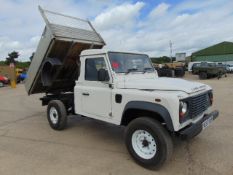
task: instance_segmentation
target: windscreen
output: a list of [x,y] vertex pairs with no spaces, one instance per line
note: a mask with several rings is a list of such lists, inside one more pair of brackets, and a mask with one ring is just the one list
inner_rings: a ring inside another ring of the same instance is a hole
[[150,58],[146,55],[139,54],[123,53],[113,52],[109,52],[109,57],[112,69],[114,71],[117,73],[121,73],[138,72],[150,72],[154,71],[154,69],[151,64]]

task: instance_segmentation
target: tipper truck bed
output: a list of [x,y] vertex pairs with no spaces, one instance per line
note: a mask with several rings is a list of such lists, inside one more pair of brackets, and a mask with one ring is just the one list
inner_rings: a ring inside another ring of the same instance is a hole
[[43,93],[41,92],[49,93],[73,91],[76,79],[77,81],[79,74],[79,69],[80,63],[79,56],[82,51],[86,49],[100,49],[106,44],[102,38],[96,31],[89,21],[45,10],[40,7],[39,8],[42,16],[46,24],[44,31],[38,45],[37,49],[35,53],[30,67],[28,71],[28,78],[25,85],[28,94]]

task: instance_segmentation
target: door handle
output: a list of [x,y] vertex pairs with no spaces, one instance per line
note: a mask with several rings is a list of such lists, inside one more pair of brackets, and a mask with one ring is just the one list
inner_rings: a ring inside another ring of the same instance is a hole
[[89,93],[82,93],[82,95],[87,96],[89,96]]

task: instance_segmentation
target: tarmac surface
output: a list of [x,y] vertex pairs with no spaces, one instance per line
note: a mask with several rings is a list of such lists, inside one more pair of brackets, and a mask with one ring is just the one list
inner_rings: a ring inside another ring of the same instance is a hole
[[123,137],[124,128],[98,121],[75,116],[70,116],[68,124],[68,129],[61,131],[55,131],[50,128],[46,116],[46,107],[42,107],[39,99],[43,94],[27,96],[24,85],[18,85],[16,89],[12,89],[9,87],[0,88],[0,175],[32,175],[44,174],[48,175],[52,174],[57,175],[89,174],[114,175],[118,174],[129,175],[140,175],[151,174],[155,175],[176,174],[193,175],[208,174],[215,175],[219,174],[228,175],[233,175],[233,74],[219,80],[213,79],[202,81],[198,80],[197,76],[188,75],[184,78],[206,83],[212,86],[214,90],[214,104],[213,109],[218,109],[221,115],[206,129],[198,136],[190,141],[182,141],[174,138],[174,152],[171,160],[167,162],[160,170],[154,171],[145,169],[134,162],[128,153],[125,147]]

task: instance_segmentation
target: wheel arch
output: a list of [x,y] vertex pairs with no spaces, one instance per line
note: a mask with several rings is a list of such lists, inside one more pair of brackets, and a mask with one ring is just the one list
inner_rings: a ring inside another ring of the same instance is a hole
[[157,120],[162,123],[165,123],[166,127],[168,130],[173,132],[174,130],[174,129],[170,114],[167,109],[163,106],[162,105],[149,102],[137,101],[130,101],[132,102],[128,102],[125,107],[124,110],[121,121],[121,125],[127,126],[132,120],[144,115],[144,116],[147,115],[147,116]]

